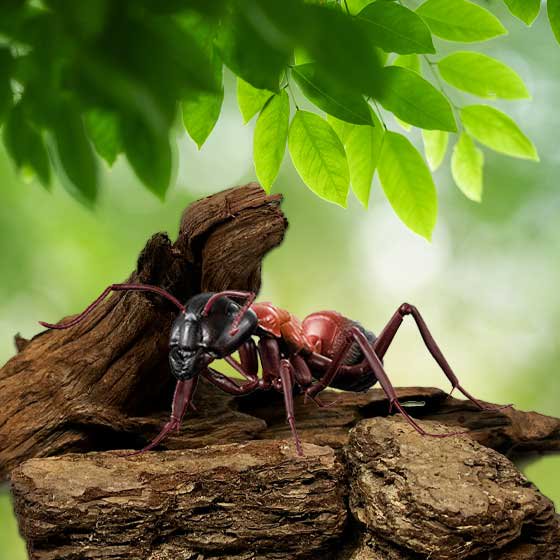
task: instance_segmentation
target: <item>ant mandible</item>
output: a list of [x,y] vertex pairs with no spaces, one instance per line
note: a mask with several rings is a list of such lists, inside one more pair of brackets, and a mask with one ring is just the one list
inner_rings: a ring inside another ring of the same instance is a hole
[[[199,376],[231,395],[245,395],[257,390],[277,390],[283,394],[287,419],[291,429],[298,455],[304,454],[295,424],[293,395],[296,388],[319,406],[324,406],[317,395],[327,387],[354,392],[366,391],[378,381],[389,400],[389,412],[394,406],[420,434],[436,437],[445,437],[462,433],[432,434],[425,431],[407,412],[401,404],[383,366],[383,359],[405,316],[412,316],[429,351],[455,389],[459,391],[481,409],[488,409],[464,389],[443,355],[418,310],[407,302],[400,306],[377,337],[358,323],[334,311],[323,311],[310,314],[301,322],[290,313],[269,303],[254,303],[255,293],[234,290],[201,293],[190,298],[185,305],[163,289],[150,284],[112,284],[86,309],[69,322],[56,324],[40,322],[42,326],[53,329],[65,329],[76,325],[98,305],[111,291],[144,291],[157,293],[172,302],[180,311],[171,328],[169,344],[169,360],[171,372],[177,380],[170,419],[151,443],[136,453],[141,453],[153,449],[173,430],[179,430],[186,411],[191,404]],[[211,362],[222,358],[244,377],[244,381],[236,380],[210,367]],[[259,378],[259,357],[263,372]],[[239,361],[232,356],[236,351],[239,356]]]

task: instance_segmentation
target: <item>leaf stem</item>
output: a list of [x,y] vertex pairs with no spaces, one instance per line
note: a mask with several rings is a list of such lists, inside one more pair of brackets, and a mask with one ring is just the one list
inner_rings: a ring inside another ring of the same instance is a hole
[[373,103],[374,104],[377,115],[382,123],[385,130],[387,131],[388,129],[380,109],[375,99],[371,98],[370,99]]
[[422,55],[422,57],[428,65],[440,91],[448,101],[455,115],[457,122],[460,128],[461,119],[459,114],[461,109],[458,105],[457,106],[446,91],[443,83],[440,77],[438,71],[434,68],[438,66],[437,62],[430,60],[427,55]]
[[285,71],[286,84],[287,85],[283,87],[285,88],[287,87],[289,93],[295,106],[297,111],[301,110],[296,100],[295,95],[291,86],[291,84],[288,73],[288,70]]

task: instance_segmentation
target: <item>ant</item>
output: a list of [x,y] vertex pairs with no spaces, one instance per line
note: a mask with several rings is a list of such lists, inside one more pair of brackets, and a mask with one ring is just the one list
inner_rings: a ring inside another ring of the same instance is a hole
[[[42,326],[53,329],[64,329],[74,326],[86,316],[112,291],[127,291],[132,290],[154,292],[172,302],[181,311],[172,325],[169,342],[169,361],[171,372],[177,380],[170,419],[150,444],[133,454],[138,454],[153,449],[173,430],[179,430],[186,411],[191,404],[200,376],[227,393],[234,395],[245,395],[257,390],[276,390],[283,394],[287,419],[291,429],[298,455],[303,453],[294,418],[294,393],[296,389],[320,406],[326,406],[317,395],[328,387],[355,392],[366,391],[378,381],[389,400],[389,413],[394,406],[420,434],[436,437],[446,437],[466,432],[439,434],[428,433],[409,415],[400,402],[383,366],[383,359],[405,316],[412,316],[427,348],[451,383],[452,391],[456,389],[481,409],[496,409],[482,404],[463,388],[441,351],[416,307],[406,303],[400,306],[377,337],[359,323],[333,311],[323,311],[310,314],[301,322],[289,312],[270,303],[254,303],[256,293],[232,290],[202,293],[193,296],[184,305],[172,295],[160,287],[144,284],[124,284],[111,285],[80,314],[66,323],[52,324],[40,322]],[[216,359],[225,359],[245,380],[236,380],[213,369],[210,365]],[[259,378],[259,357],[263,372]],[[239,356],[239,361],[232,356],[236,351]]]

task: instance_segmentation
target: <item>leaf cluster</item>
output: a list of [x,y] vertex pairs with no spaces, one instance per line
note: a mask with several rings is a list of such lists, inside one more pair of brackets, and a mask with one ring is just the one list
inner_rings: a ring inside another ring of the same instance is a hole
[[[487,9],[468,0],[426,0],[419,6],[392,0],[348,0],[336,1],[270,0],[87,0],[6,0],[0,4],[0,119],[4,144],[18,170],[35,175],[48,188],[53,168],[71,193],[85,203],[93,204],[99,189],[99,156],[110,166],[123,153],[144,186],[163,199],[173,176],[174,131],[179,120],[200,149],[213,129],[223,108],[223,65],[236,74],[238,103],[245,123],[257,115],[254,136],[255,172],[265,188],[270,189],[284,159],[286,144],[297,171],[310,189],[326,200],[345,206],[351,188],[364,207],[368,205],[373,177],[377,173],[386,196],[403,223],[429,239],[436,221],[437,199],[432,172],[442,165],[452,133],[459,135],[451,155],[451,170],[458,187],[472,200],[482,199],[484,155],[478,145],[514,157],[538,160],[536,149],[509,115],[487,104],[456,102],[459,91],[485,99],[520,99],[530,96],[520,77],[504,63],[474,50],[458,50],[442,57],[438,54],[441,41],[467,44],[495,39],[507,32],[500,20]],[[540,11],[540,0],[503,0],[511,12],[529,26]],[[560,0],[548,0],[547,11],[553,31],[560,42]],[[413,127],[422,129],[426,161],[403,132]],[[386,123],[390,114],[404,131],[389,130]]]

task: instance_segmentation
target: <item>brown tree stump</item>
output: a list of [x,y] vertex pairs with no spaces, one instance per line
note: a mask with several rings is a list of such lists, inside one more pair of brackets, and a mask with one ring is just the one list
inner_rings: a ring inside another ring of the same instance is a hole
[[284,442],[262,441],[185,451],[154,452],[131,458],[120,457],[114,453],[93,453],[27,461],[13,473],[12,479],[20,527],[28,543],[32,560],[69,560],[89,558],[169,559],[186,558],[285,558],[322,557],[342,534],[347,516],[341,466],[330,449],[305,444],[305,457],[295,457],[293,446]]
[[[506,457],[463,436],[439,439],[421,436],[399,417],[362,420],[352,431],[343,455],[344,471],[332,448],[304,443],[305,457],[297,457],[292,439],[212,446],[194,450],[153,452],[129,458],[112,451],[28,460],[12,472],[13,493],[21,530],[27,542],[32,560],[124,558],[141,559],[226,559],[439,560],[487,560],[491,553],[494,560],[556,560],[560,551],[560,525],[551,502],[523,477]],[[443,434],[449,427],[428,421],[425,428]]]
[[[79,325],[67,331],[44,331],[29,341],[15,338],[20,352],[0,368],[0,478],[6,477],[10,470],[26,458],[51,455],[72,450],[110,448],[120,445],[113,438],[115,433],[130,428],[126,417],[168,407],[173,384],[167,365],[168,331],[177,310],[164,299],[150,294],[133,292],[112,295]],[[280,195],[268,196],[257,184],[227,190],[190,205],[183,215],[177,240],[173,244],[165,233],[154,234],[139,257],[137,268],[127,281],[161,286],[183,301],[202,291],[217,291],[225,289],[259,290],[262,257],[282,241],[287,223],[279,207],[281,199]]]

